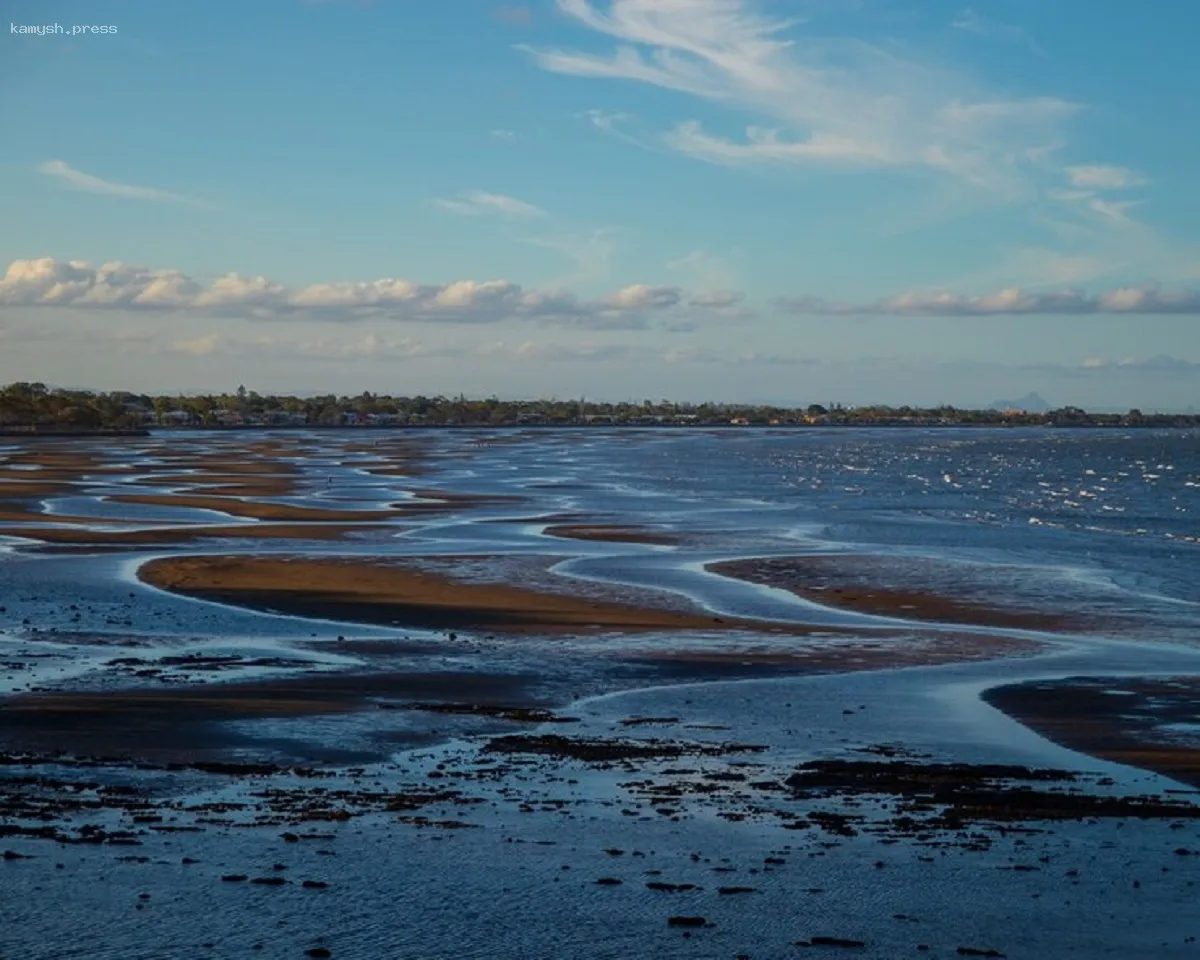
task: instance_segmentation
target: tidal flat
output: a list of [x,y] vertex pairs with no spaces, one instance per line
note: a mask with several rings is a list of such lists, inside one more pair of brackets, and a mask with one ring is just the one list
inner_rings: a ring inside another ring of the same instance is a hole
[[1200,935],[1200,518],[1186,493],[1200,481],[1195,435],[1184,432],[549,430],[508,431],[497,444],[482,430],[160,433],[144,438],[0,441],[0,957],[48,957],[781,957],[846,953],[866,957],[1195,957]]

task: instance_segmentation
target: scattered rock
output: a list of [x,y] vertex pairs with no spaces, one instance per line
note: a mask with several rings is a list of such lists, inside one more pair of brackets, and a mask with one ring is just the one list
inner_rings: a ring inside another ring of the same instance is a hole
[[862,949],[867,944],[863,941],[845,938],[826,936],[815,936],[806,941],[797,941],[794,945],[808,947],[826,947]]

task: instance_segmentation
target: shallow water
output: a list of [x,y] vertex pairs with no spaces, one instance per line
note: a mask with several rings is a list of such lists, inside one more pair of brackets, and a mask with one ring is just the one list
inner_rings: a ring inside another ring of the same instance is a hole
[[[469,669],[541,675],[544,694],[580,720],[569,734],[734,740],[770,748],[746,758],[764,778],[784,777],[796,763],[889,742],[944,760],[1046,765],[1111,777],[1113,790],[1141,793],[1177,788],[1165,778],[1094,760],[1050,743],[980,701],[979,692],[999,684],[1066,677],[1200,674],[1200,434],[1175,432],[1007,431],[525,431],[498,435],[467,430],[420,433],[427,474],[408,478],[366,473],[377,454],[339,450],[364,434],[280,434],[314,452],[288,457],[301,472],[295,492],[270,503],[371,510],[429,489],[524,498],[391,522],[393,529],[345,541],[210,541],[97,555],[45,553],[14,537],[0,555],[0,690],[108,688],[130,684],[113,660],[195,654],[302,659],[307,664],[173,674],[189,682],[218,682],[313,669],[376,669],[378,660],[338,649],[337,638],[397,642],[390,669]],[[1056,824],[1051,832],[1003,836],[986,852],[787,831],[766,817],[733,822],[705,801],[680,803],[679,819],[657,814],[627,784],[646,775],[567,762],[465,787],[484,803],[422,812],[471,821],[474,829],[423,829],[382,814],[316,826],[334,839],[283,844],[279,828],[211,825],[200,833],[140,833],[141,847],[65,846],[15,837],[0,844],[35,858],[0,862],[0,957],[297,957],[321,941],[340,957],[780,957],[796,955],[795,940],[823,934],[866,940],[859,957],[954,956],[958,946],[993,947],[1014,958],[1194,957],[1200,857],[1199,831],[1158,821]],[[136,568],[149,557],[202,553],[298,553],[316,555],[552,558],[557,573],[611,596],[650,588],[721,614],[822,625],[833,644],[846,627],[870,628],[892,641],[927,628],[814,605],[787,592],[708,574],[705,563],[742,557],[841,552],[866,557],[884,585],[930,589],[1044,609],[1113,616],[1112,636],[1069,637],[991,630],[1045,641],[1044,654],[978,664],[685,684],[615,665],[622,656],[728,646],[728,635],[486,641],[390,628],[304,620],[180,598],[139,583]],[[389,714],[390,759],[339,774],[344,783],[399,785],[478,763],[482,739],[514,728],[499,721]],[[384,719],[372,712],[237,725],[245,756],[285,757],[304,739],[365,757],[379,752]],[[190,509],[113,504],[107,493],[163,493],[133,476],[44,500],[48,523],[58,514],[173,525],[254,523]],[[543,529],[559,515],[678,533],[679,543],[668,547],[547,537]],[[195,454],[235,450],[244,439],[190,433],[116,445],[103,453],[147,471],[165,443]],[[244,799],[264,783],[183,778],[161,786],[180,807],[216,797]],[[329,881],[325,890],[222,883],[223,873],[268,874],[278,862],[287,878]],[[706,889],[679,893],[647,891],[648,870]],[[669,914],[702,914],[716,925],[684,934],[665,925]],[[623,717],[675,717],[664,727],[624,728]],[[720,896],[718,884],[753,885],[752,894]],[[698,770],[729,770],[725,761],[700,760]]]

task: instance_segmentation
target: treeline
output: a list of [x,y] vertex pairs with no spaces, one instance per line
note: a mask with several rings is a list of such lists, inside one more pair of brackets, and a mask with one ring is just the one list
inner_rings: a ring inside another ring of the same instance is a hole
[[182,396],[140,394],[124,391],[100,392],[54,389],[42,383],[18,382],[0,388],[0,428],[7,432],[62,432],[180,428],[331,426],[705,425],[779,426],[794,425],[896,426],[932,425],[1183,426],[1200,426],[1200,417],[1189,414],[1096,414],[1072,406],[1044,413],[1036,412],[961,409],[950,406],[930,408],[809,404],[795,407],[710,403],[694,404],[659,401],[600,403],[582,399],[513,401],[496,398],[398,397],[364,392],[357,396],[328,395],[307,397],[264,395],[241,386],[235,393]]

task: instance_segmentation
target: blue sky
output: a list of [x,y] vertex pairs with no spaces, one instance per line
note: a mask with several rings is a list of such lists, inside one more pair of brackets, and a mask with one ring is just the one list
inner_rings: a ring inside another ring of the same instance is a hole
[[[1189,98],[1200,82],[1193,46],[1200,10],[1186,2],[992,0],[969,5],[938,0],[452,0],[259,0],[255,3],[8,2],[0,31],[0,330],[0,379],[151,390],[277,390],[745,400],[984,404],[1037,389],[1054,404],[1187,409],[1200,394],[1200,129]],[[20,33],[21,28],[56,24],[66,32]],[[77,24],[117,29],[72,35]]]

